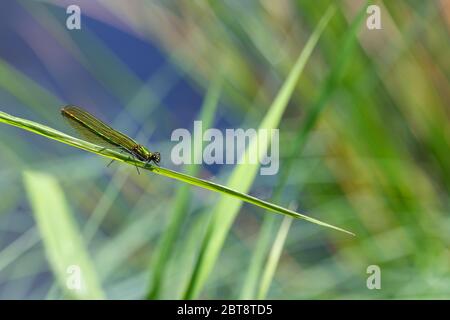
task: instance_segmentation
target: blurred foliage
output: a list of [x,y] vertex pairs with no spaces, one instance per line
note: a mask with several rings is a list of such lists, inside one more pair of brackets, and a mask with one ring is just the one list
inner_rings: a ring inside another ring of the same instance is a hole
[[[313,217],[350,229],[358,235],[353,238],[300,221],[284,222],[280,215],[263,228],[264,212],[244,204],[227,235],[214,268],[198,297],[207,298],[236,298],[244,296],[293,299],[304,298],[449,298],[450,158],[449,101],[450,59],[450,2],[445,0],[419,1],[372,1],[381,6],[382,30],[368,30],[364,22],[356,24],[357,13],[364,9],[365,1],[298,0],[262,1],[70,1],[82,9],[82,31],[68,31],[65,26],[67,1],[4,1],[0,5],[0,110],[69,132],[57,111],[65,103],[81,104],[122,130],[160,151],[170,167],[171,133],[175,128],[192,128],[192,121],[199,118],[202,100],[222,65],[222,88],[213,126],[219,128],[257,128],[321,18],[333,3],[337,8],[307,63],[280,123],[280,176],[256,176],[250,192],[268,200],[275,196],[283,207],[293,203]],[[180,185],[156,175],[137,175],[131,166],[116,165],[109,168],[100,158],[5,125],[0,126],[0,298],[38,299],[67,297],[45,254],[46,238],[36,230],[35,209],[21,177],[25,169],[41,173],[58,184],[86,247],[95,273],[107,298],[146,298],[157,258],[156,249],[171,222],[175,196]],[[180,298],[185,294],[217,197],[199,189],[191,189],[183,220],[172,239],[158,298]],[[211,166],[202,165],[197,176],[225,183],[233,170],[231,165]],[[379,265],[382,273],[382,290],[367,290],[368,265]],[[252,256],[261,240],[265,242],[259,259],[262,269],[251,282]],[[245,287],[254,280],[256,287],[244,295]],[[355,41],[348,38],[355,27]]]

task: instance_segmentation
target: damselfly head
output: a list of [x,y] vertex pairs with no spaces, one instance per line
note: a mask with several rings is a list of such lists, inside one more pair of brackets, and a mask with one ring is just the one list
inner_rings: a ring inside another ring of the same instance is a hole
[[161,159],[160,154],[159,152],[155,152],[152,154],[151,161],[152,161],[156,164],[160,164],[159,163]]

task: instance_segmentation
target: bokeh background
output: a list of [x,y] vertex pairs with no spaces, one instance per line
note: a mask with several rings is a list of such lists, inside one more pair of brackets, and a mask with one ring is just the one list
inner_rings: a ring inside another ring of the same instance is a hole
[[[56,1],[8,0],[0,2],[0,110],[71,133],[58,111],[63,104],[78,104],[163,155],[162,166],[184,171],[170,162],[171,132],[178,128],[192,129],[194,119],[198,121],[207,95],[218,97],[212,128],[257,128],[308,39],[329,7],[335,5],[337,9],[322,34],[291,98],[280,125],[280,175],[257,177],[252,183],[251,194],[284,206],[295,205],[298,210],[356,233],[355,238],[299,220],[289,221],[248,204],[242,207],[229,232],[210,273],[196,298],[351,299],[450,298],[450,219],[449,215],[450,159],[450,83],[450,0],[374,1],[381,8],[382,30],[367,30],[365,1],[252,0],[248,1],[118,1]],[[179,189],[182,183],[149,173],[137,175],[134,167],[118,163],[106,168],[108,160],[0,123],[0,299],[49,299],[102,297],[119,299],[182,298],[192,278],[201,244],[219,195],[196,188],[187,188],[187,201],[180,200]],[[46,239],[52,238],[64,243],[65,232],[53,233],[35,223],[40,211],[34,204],[37,198],[49,203],[47,214],[57,216],[64,210],[80,240],[83,258],[91,268],[91,281],[99,284],[95,294],[75,295],[66,287]],[[225,184],[234,165],[194,167],[197,176]],[[73,3],[81,6],[81,30],[66,29],[66,8]],[[180,202],[179,227],[173,234],[167,251],[161,254],[161,244]],[[381,272],[381,290],[369,290],[366,285],[369,265],[379,265]],[[65,205],[56,212],[51,211],[53,199],[64,199]],[[24,172],[34,172],[33,183],[27,183]],[[157,264],[161,266],[162,274],[154,275]],[[277,188],[282,191],[274,198],[273,193]]]

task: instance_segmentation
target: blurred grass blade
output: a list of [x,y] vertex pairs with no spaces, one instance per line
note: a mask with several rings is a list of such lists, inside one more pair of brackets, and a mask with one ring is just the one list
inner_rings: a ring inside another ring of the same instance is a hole
[[17,259],[23,254],[35,245],[40,241],[38,230],[34,226],[28,230],[24,233],[18,238],[12,242],[5,248],[0,251],[0,272],[4,270],[8,265]]
[[256,247],[252,251],[253,253],[251,257],[249,266],[245,278],[239,298],[245,300],[254,298],[261,271],[263,268],[265,259],[271,243],[275,229],[275,223],[278,221],[274,215],[264,217],[264,221],[262,224],[259,236],[256,242]]
[[[183,185],[178,189],[174,200],[168,228],[164,233],[153,258],[154,260],[152,267],[151,285],[147,297],[149,299],[157,299],[160,295],[161,288],[164,278],[167,265],[182,224],[188,211],[190,191],[188,185]],[[205,98],[200,117],[202,124],[205,128],[211,127],[219,100],[222,82],[222,77],[219,71],[216,79],[212,81]],[[202,166],[194,165],[189,165],[187,171],[188,175],[196,176]],[[199,155],[194,154],[194,159]],[[199,151],[204,150],[201,147]]]
[[[238,212],[242,205],[242,201],[226,197],[222,197],[212,210],[214,215],[208,227],[192,276],[185,293],[184,299],[192,299],[197,297],[214,265],[221,249],[226,236]],[[260,125],[259,129],[265,129],[269,130],[278,128],[280,121],[285,110],[299,78],[323,30],[328,23],[335,11],[335,7],[331,6],[324,15],[302,51],[291,71]],[[259,165],[244,164],[237,167],[233,172],[227,184],[232,189],[236,189],[244,193],[248,192],[259,169]],[[249,154],[254,154],[263,155],[269,149],[269,142],[259,143],[254,138],[250,143],[243,157],[248,157]]]
[[[294,141],[289,147],[289,153],[283,166],[280,171],[280,176],[273,195],[273,201],[279,200],[282,191],[294,169],[295,160],[302,153],[304,144],[326,106],[330,105],[328,102],[334,91],[339,85],[339,81],[345,69],[344,67],[352,56],[351,53],[357,41],[357,33],[362,23],[366,13],[366,6],[363,7],[355,18],[342,41],[343,45],[336,59],[324,84],[321,89],[317,100],[308,112],[304,121],[305,125],[300,127]],[[241,299],[253,299],[262,269],[264,265],[264,260],[270,247],[270,243],[275,226],[275,216],[265,215],[258,240],[252,256],[250,264],[240,296]]]
[[0,57],[0,88],[8,92],[29,109],[34,111],[48,121],[55,122],[55,117],[48,108],[42,108],[42,105],[59,105],[63,103],[58,98],[38,83],[37,83],[9,64]]
[[[71,215],[64,195],[58,183],[52,176],[42,173],[34,171],[25,171],[23,178],[27,193],[46,251],[49,263],[60,285],[64,289],[68,296],[80,299],[103,299],[104,297],[99,281],[75,222]],[[73,270],[73,266],[78,267],[80,278],[80,290],[69,289],[67,283],[71,277],[76,276]]]
[[292,219],[288,217],[285,217],[281,225],[275,240],[268,258],[264,272],[262,276],[259,290],[257,298],[260,299],[265,299],[267,295],[268,290],[272,281],[283,247],[292,222]]
[[89,142],[78,139],[44,125],[31,121],[12,116],[4,112],[0,111],[0,121],[46,137],[105,157],[137,166],[155,173],[187,183],[196,186],[231,196],[263,208],[275,213],[286,215],[296,218],[306,220],[316,224],[350,234],[355,235],[351,232],[343,229],[282,207],[259,199],[227,187],[208,181],[175,171],[161,167],[156,167],[140,161],[132,159],[126,155],[118,152],[95,145]]

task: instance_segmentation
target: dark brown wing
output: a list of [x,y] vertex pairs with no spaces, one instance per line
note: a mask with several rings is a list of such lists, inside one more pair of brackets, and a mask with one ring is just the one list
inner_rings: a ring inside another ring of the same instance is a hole
[[66,106],[60,111],[63,116],[76,131],[85,139],[95,144],[108,148],[121,148],[127,150],[132,150],[138,144],[134,140],[112,128],[86,111],[76,106]]
[[71,118],[64,116],[63,117],[66,121],[76,132],[80,137],[96,145],[110,149],[115,149],[119,148],[117,145],[113,144],[99,136],[93,132],[89,129],[82,125],[77,121],[76,121]]

